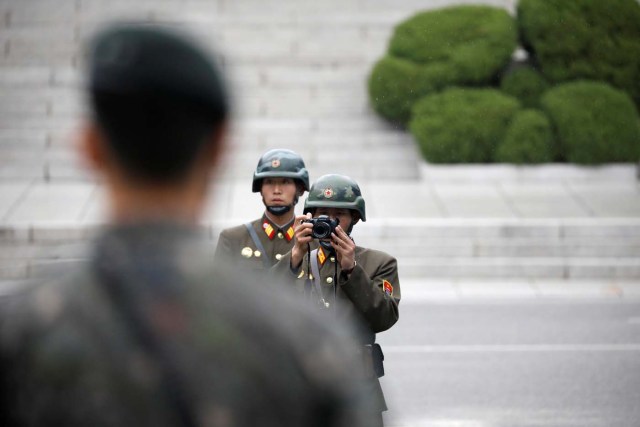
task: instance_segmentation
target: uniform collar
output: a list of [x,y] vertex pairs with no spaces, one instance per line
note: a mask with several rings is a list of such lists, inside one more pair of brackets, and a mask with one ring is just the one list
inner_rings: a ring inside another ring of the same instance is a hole
[[277,236],[281,239],[286,239],[288,243],[293,239],[294,235],[293,223],[295,218],[294,218],[288,223],[281,227],[278,226],[271,221],[269,219],[266,215],[263,215],[262,222],[262,227],[269,240],[273,240]]

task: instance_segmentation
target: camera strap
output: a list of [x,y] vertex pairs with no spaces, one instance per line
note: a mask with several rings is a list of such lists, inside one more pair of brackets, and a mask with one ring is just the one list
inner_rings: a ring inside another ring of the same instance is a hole
[[251,223],[246,223],[244,224],[256,247],[260,251],[262,255],[262,261],[265,268],[268,269],[271,267],[271,262],[256,232]]

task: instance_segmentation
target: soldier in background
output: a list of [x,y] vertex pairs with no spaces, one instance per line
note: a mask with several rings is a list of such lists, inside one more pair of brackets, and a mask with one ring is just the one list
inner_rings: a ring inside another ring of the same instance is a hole
[[253,174],[252,192],[260,192],[265,209],[262,217],[248,223],[223,230],[219,235],[216,252],[216,258],[225,258],[228,262],[246,270],[260,271],[268,269],[293,247],[293,224],[295,216],[294,208],[300,198],[309,188],[309,175],[302,157],[293,151],[286,149],[272,149],[262,155]]
[[91,244],[91,258],[62,276],[26,286],[0,302],[0,425],[135,426],[368,426],[369,412],[357,380],[355,355],[341,331],[348,328],[308,314],[273,292],[253,286],[254,278],[211,264],[212,249],[196,225],[205,202],[210,177],[222,148],[229,109],[225,87],[215,65],[200,48],[186,37],[159,27],[131,24],[110,26],[97,35],[90,48],[89,91],[93,117],[81,136],[81,151],[96,175],[102,179],[107,195],[109,222]]
[[[363,366],[368,379],[369,395],[378,412],[377,421],[371,425],[382,425],[381,412],[387,410],[386,404],[378,378],[384,375],[383,361],[384,357],[380,346],[375,342],[376,334],[392,327],[399,318],[398,306],[401,295],[396,259],[382,251],[357,246],[350,235],[355,224],[360,220],[366,221],[365,201],[357,183],[348,176],[331,174],[322,176],[312,185],[304,207],[305,214],[296,218],[295,243],[291,252],[287,254],[272,268],[271,273],[285,280],[316,307],[329,314],[328,318],[340,319],[341,323],[365,322],[351,339],[361,348]],[[319,248],[311,250],[314,240],[318,241]]]

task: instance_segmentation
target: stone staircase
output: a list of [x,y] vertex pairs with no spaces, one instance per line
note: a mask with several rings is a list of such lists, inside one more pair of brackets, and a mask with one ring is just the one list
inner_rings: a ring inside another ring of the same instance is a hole
[[640,219],[604,219],[535,219],[521,220],[499,219],[421,219],[406,221],[383,220],[367,227],[359,225],[353,236],[358,243],[366,247],[381,248],[397,257],[402,277],[449,278],[507,278],[530,279],[640,279]]
[[[0,180],[87,180],[86,176],[77,163],[72,148],[73,136],[85,112],[82,94],[83,40],[109,19],[134,19],[161,23],[179,28],[186,27],[207,47],[214,47],[229,76],[235,100],[235,125],[230,139],[229,158],[223,178],[233,180],[252,169],[261,153],[271,148],[285,146],[300,152],[317,176],[331,171],[348,174],[358,179],[409,179],[418,177],[418,157],[411,137],[377,118],[368,105],[366,81],[372,65],[384,52],[393,27],[401,20],[422,9],[447,5],[449,1],[374,1],[295,1],[279,0],[266,3],[255,0],[140,0],[38,0],[16,1],[0,1],[0,153]],[[476,1],[513,9],[513,0]],[[374,166],[390,164],[395,167],[378,168]]]
[[[614,201],[634,199],[624,212],[618,210],[609,218],[606,206],[612,199],[602,197],[602,206],[583,207],[585,201],[573,193],[574,202],[556,217],[546,207],[568,199],[562,183],[551,187],[556,197],[528,204],[517,198],[521,187],[511,185],[520,177],[506,173],[494,179],[507,179],[498,191],[457,191],[471,183],[453,181],[468,179],[469,169],[444,169],[444,186],[439,186],[440,175],[425,181],[420,159],[410,135],[377,118],[367,103],[366,79],[373,63],[382,55],[395,24],[419,10],[463,3],[489,4],[513,11],[516,0],[402,0],[325,0],[273,1],[245,0],[0,0],[0,263],[0,281],[32,277],[41,266],[71,262],[87,257],[82,243],[95,231],[93,209],[87,205],[94,196],[91,181],[74,155],[73,138],[86,113],[82,93],[82,41],[104,22],[116,18],[137,19],[188,28],[206,45],[217,48],[234,94],[234,122],[220,176],[223,187],[246,187],[259,156],[269,148],[286,147],[302,153],[313,178],[328,173],[345,173],[366,184],[368,209],[376,208],[371,220],[357,226],[354,236],[359,244],[384,249],[398,258],[402,277],[549,278],[605,278],[640,279],[640,212],[637,188],[625,181],[626,192]],[[257,209],[237,210],[247,202],[229,197],[234,212],[227,217],[219,205],[205,228],[212,230],[253,217]],[[418,198],[415,191],[400,191],[402,182],[424,187]],[[460,208],[460,201],[472,199],[477,207],[470,213]],[[52,192],[60,200],[56,206],[45,206]],[[522,216],[532,208],[544,219]],[[481,167],[474,167],[472,176],[487,174]],[[31,214],[40,206],[49,214]],[[495,201],[500,210],[486,208]],[[208,231],[214,244],[216,232]]]
[[[508,279],[640,279],[640,219],[549,219],[527,220],[489,219],[416,219],[408,220],[372,220],[357,226],[353,235],[359,245],[382,249],[397,257],[402,278],[497,278]],[[19,279],[32,276],[42,267],[51,264],[63,264],[86,258],[88,254],[84,242],[97,230],[97,226],[60,225],[38,227],[24,226],[0,230],[0,279]],[[203,226],[214,245],[223,223]]]

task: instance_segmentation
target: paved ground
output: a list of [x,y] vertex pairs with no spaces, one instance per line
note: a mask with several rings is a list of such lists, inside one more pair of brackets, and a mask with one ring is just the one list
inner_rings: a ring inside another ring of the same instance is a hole
[[415,298],[409,286],[401,304],[400,322],[390,330],[377,335],[385,353],[386,376],[381,379],[390,409],[384,416],[388,427],[625,427],[636,426],[640,418],[638,377],[640,345],[640,286],[628,283],[626,295],[602,291],[598,283],[587,286],[576,286],[568,299],[548,292],[534,298],[530,292],[507,296],[487,293],[481,298],[434,299],[430,297]]

